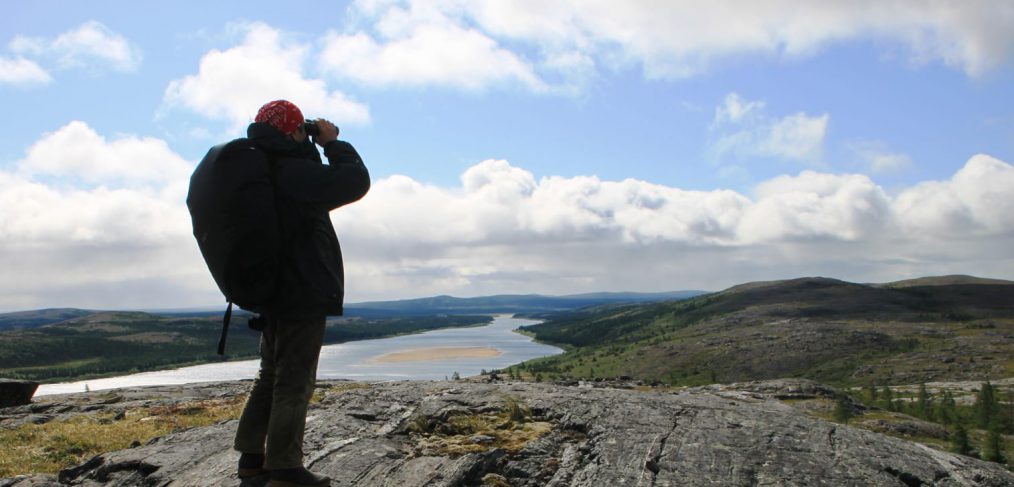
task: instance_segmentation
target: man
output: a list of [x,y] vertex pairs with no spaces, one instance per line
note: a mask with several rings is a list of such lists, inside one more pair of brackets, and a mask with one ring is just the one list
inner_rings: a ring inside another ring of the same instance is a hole
[[[341,315],[344,290],[343,266],[337,237],[328,215],[329,211],[362,198],[370,187],[369,173],[351,144],[337,140],[338,130],[329,120],[317,119],[315,124],[320,133],[310,141],[304,127],[304,118],[298,107],[284,99],[264,104],[248,129],[248,138],[253,145],[265,153],[271,162],[281,244],[278,286],[262,314],[264,324],[260,346],[261,364],[238,426],[234,446],[240,454],[238,473],[242,479],[269,473],[272,486],[330,486],[330,478],[312,472],[304,467],[302,446],[307,408],[314,389],[317,363],[324,336],[326,315]],[[330,164],[324,166],[314,143],[321,147]]]

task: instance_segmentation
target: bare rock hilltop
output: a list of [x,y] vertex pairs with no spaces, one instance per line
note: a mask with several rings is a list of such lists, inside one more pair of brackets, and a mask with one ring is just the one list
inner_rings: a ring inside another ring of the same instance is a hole
[[[460,381],[363,384],[323,381],[309,413],[305,444],[307,465],[334,478],[334,486],[706,486],[815,486],[1014,486],[1014,475],[1000,466],[876,433],[809,417],[782,400],[825,394],[829,388],[804,380],[783,380],[676,391],[539,383]],[[127,449],[98,455],[57,475],[37,475],[0,479],[0,487],[57,485],[108,486],[261,486],[267,479],[238,480],[234,471],[238,455],[230,448],[237,421],[229,420],[208,426],[182,430]],[[118,390],[115,401],[89,401],[70,395],[42,399],[28,406],[0,410],[0,427],[26,421],[34,422],[134,405],[243,394],[248,383],[231,382]]]

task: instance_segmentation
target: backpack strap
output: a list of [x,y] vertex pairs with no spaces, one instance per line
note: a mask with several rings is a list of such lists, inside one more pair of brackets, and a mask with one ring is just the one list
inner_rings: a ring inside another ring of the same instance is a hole
[[227,337],[229,324],[231,320],[232,311],[233,303],[230,301],[224,315],[223,320],[223,325],[222,332],[218,346],[217,353],[220,355],[224,355],[226,339]]

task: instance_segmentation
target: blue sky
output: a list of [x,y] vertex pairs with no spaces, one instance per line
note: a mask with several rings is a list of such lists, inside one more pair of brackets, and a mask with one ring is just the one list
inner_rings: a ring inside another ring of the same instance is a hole
[[744,281],[818,275],[871,283],[951,272],[1014,279],[1014,166],[1014,6],[1007,2],[709,2],[707,6],[678,2],[403,1],[338,2],[325,9],[293,9],[266,2],[177,2],[167,11],[139,2],[57,2],[9,7],[0,21],[0,100],[10,116],[0,136],[0,264],[0,310],[61,306],[140,308],[208,305],[220,300],[193,243],[184,202],[187,176],[210,146],[240,136],[261,103],[281,97],[295,100],[307,115],[333,119],[370,167],[375,189],[362,201],[331,214],[346,253],[349,301],[447,294],[562,293],[629,290],[721,289]]

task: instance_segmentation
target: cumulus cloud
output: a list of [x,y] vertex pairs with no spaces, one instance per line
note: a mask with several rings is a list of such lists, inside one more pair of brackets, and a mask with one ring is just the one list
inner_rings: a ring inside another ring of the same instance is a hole
[[130,187],[147,184],[163,184],[187,178],[192,169],[190,164],[173,152],[162,139],[123,136],[111,141],[100,135],[82,121],[74,121],[54,132],[47,134],[29,148],[25,158],[17,163],[19,173],[27,177],[45,177],[51,181],[59,179],[96,184]]
[[0,172],[0,248],[0,266],[13,278],[0,281],[0,310],[44,306],[125,307],[173,305],[177,299],[191,300],[207,294],[209,282],[191,235],[189,215],[184,203],[188,176],[194,165],[170,150],[162,140],[129,136],[105,138],[82,122],[73,122],[43,137],[26,151],[25,157]]
[[[547,177],[536,180],[530,172],[501,160],[488,160],[471,167],[463,176],[460,188],[443,188],[421,184],[401,175],[377,181],[365,200],[332,214],[350,259],[347,266],[350,285],[367,295],[379,297],[388,289],[414,289],[413,296],[430,292],[468,294],[491,292],[578,292],[596,289],[673,289],[683,287],[718,287],[748,280],[805,275],[831,275],[865,282],[948,272],[1009,276],[1014,270],[1014,260],[995,255],[996,242],[1014,243],[1014,223],[1002,200],[1014,190],[1014,166],[986,155],[975,155],[950,180],[924,183],[891,195],[865,175],[805,171],[795,176],[780,176],[757,185],[754,198],[730,190],[688,191],[638,180],[604,181],[594,177]],[[972,250],[990,253],[989,263]]]
[[781,176],[761,184],[756,188],[757,200],[745,214],[740,223],[738,236],[745,242],[769,241],[787,239],[827,238],[841,240],[854,240],[871,237],[883,231],[889,231],[890,201],[885,192],[865,175],[836,175],[805,171],[797,176]]
[[52,79],[49,73],[34,62],[20,57],[12,59],[0,57],[0,84],[7,84],[23,86],[42,85],[50,83]]
[[498,46],[497,42],[479,31],[451,24],[442,26],[428,25],[413,26],[410,31],[393,33],[393,37],[377,40],[362,32],[345,36],[331,31],[325,39],[321,60],[325,69],[336,76],[371,84],[404,85],[427,85],[450,86],[472,90],[479,90],[491,84],[501,82],[516,82],[536,91],[547,89],[529,63],[514,53]]
[[711,126],[712,138],[708,148],[719,161],[728,156],[747,158],[756,156],[795,161],[812,166],[820,166],[824,141],[827,133],[830,116],[826,114],[811,116],[801,112],[778,118],[767,115],[765,102],[743,100],[736,92],[725,96],[723,104],[716,108],[715,116]]
[[1014,230],[1014,212],[1010,211],[1012,190],[1014,190],[1014,168],[1010,164],[985,154],[979,154],[972,157],[949,181],[932,181],[919,184],[903,192],[898,196],[896,206],[897,220],[901,228],[914,235],[923,234],[934,237],[954,236],[1010,235]]
[[296,103],[308,117],[323,116],[340,123],[362,123],[369,120],[368,108],[341,92],[329,89],[323,80],[305,76],[309,46],[284,39],[283,33],[263,23],[253,23],[240,27],[245,36],[239,45],[225,50],[212,50],[201,58],[198,73],[171,82],[164,93],[164,104],[168,107],[183,107],[210,118],[227,120],[235,130],[252,121],[257,110],[263,103],[275,99],[287,99]]
[[[750,196],[729,190],[691,191],[634,179],[612,181],[590,176],[536,178],[530,171],[504,160],[485,160],[463,171],[459,185],[444,188],[397,175],[375,181],[370,193],[361,201],[331,213],[345,252],[349,300],[404,298],[438,294],[472,295],[527,292],[558,294],[604,290],[716,289],[749,280],[825,275],[866,282],[945,273],[962,273],[1009,278],[1014,272],[1014,259],[1008,251],[1014,240],[1014,213],[1009,211],[1009,195],[1014,193],[1014,165],[981,153],[970,158],[950,179],[926,182],[889,193],[865,175],[808,171],[769,179],[756,186]],[[188,175],[194,165],[168,149],[162,140],[125,135],[105,136],[79,121],[42,136],[10,169],[0,171],[0,268],[19,278],[0,281],[0,310],[52,306],[119,307],[161,307],[209,305],[221,299],[199,255],[184,202]]]
[[118,71],[127,72],[135,71],[141,65],[142,55],[140,49],[128,41],[125,37],[110,30],[102,23],[95,21],[88,21],[73,29],[63,33],[52,39],[19,36],[10,42],[9,48],[15,52],[23,55],[49,58],[53,58],[59,67],[64,69],[75,68],[84,68],[93,69],[97,66],[105,66]]

